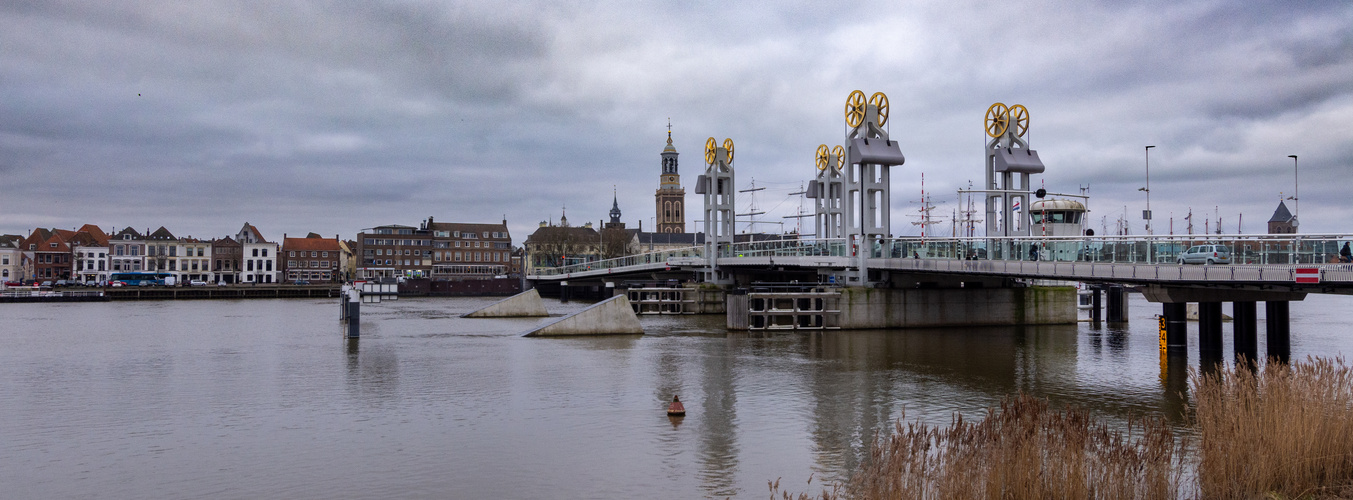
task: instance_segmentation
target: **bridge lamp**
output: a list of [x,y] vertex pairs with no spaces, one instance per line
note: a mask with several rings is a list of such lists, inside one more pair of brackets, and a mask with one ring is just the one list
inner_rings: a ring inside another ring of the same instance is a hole
[[1299,189],[1298,166],[1298,155],[1287,155],[1294,160],[1294,194],[1291,198],[1294,202],[1294,212],[1293,216],[1299,223]]
[[1143,214],[1143,217],[1148,235],[1152,235],[1150,201],[1149,176],[1149,150],[1157,146],[1151,145],[1145,146],[1146,172],[1146,186],[1138,190],[1146,192],[1146,209]]

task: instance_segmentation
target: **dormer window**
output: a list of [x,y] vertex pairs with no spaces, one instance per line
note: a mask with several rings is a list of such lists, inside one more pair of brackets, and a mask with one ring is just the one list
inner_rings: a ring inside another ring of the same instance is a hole
[[129,234],[124,234],[123,237],[124,240],[131,240],[131,235]]

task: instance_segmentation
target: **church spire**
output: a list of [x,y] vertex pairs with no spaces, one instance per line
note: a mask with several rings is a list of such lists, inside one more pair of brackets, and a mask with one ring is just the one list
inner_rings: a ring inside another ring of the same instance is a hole
[[613,206],[609,213],[610,217],[610,224],[620,224],[621,211],[618,206],[618,200],[615,188],[613,186]]

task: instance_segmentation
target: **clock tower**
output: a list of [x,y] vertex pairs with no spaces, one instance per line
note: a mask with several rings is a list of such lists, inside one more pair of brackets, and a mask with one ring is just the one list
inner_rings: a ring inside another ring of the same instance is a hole
[[678,154],[672,143],[671,126],[669,121],[667,143],[661,154],[661,166],[660,183],[655,195],[656,201],[656,227],[654,231],[660,233],[685,233],[685,212],[684,208],[685,192],[681,186],[678,170]]

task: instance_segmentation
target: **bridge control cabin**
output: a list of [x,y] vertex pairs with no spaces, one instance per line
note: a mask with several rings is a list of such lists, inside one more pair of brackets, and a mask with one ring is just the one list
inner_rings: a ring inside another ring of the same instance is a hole
[[1030,206],[1031,229],[1033,235],[1058,236],[1083,236],[1085,215],[1088,211],[1082,203],[1074,200],[1051,199],[1035,201]]
[[[1087,210],[1084,204],[1078,201],[1062,199],[1047,199],[1032,202],[1029,210],[1031,235],[1054,237],[1077,237],[1087,235],[1084,226]],[[1085,252],[1081,245],[1073,242],[1048,242],[1040,245],[1038,260],[1068,261],[1081,260]]]

